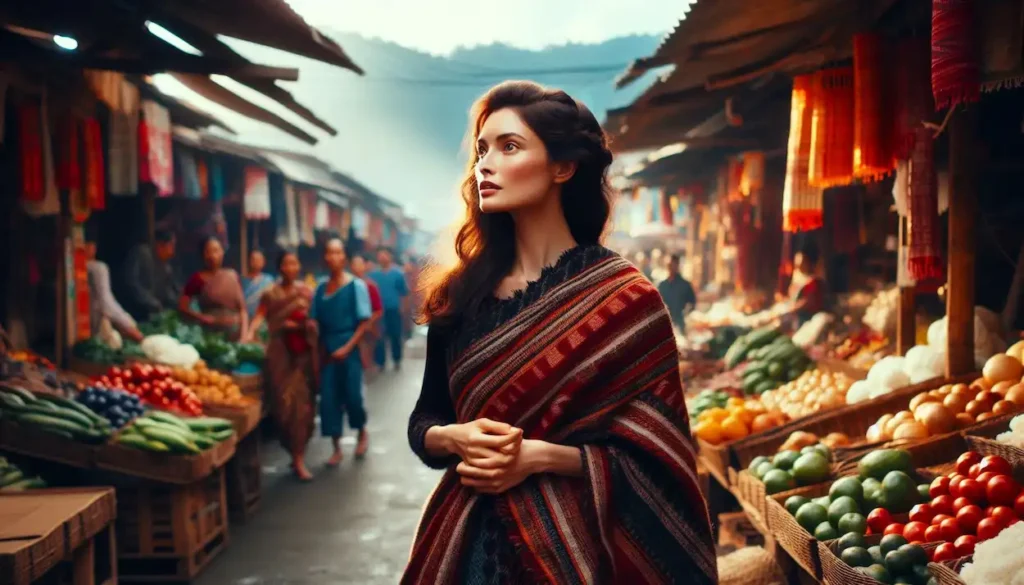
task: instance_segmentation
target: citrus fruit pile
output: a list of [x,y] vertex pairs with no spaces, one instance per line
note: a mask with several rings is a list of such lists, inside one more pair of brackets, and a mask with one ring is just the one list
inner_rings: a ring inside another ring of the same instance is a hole
[[727,399],[724,407],[715,406],[702,411],[696,416],[692,431],[700,439],[714,445],[742,439],[752,434],[762,432],[785,424],[788,420],[782,412],[767,409],[761,401],[735,397]]

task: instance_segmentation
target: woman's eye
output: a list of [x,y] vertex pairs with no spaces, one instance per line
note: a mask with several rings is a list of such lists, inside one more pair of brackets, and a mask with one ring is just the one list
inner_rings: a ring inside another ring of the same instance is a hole
[[505,152],[511,152],[518,149],[518,145],[514,143],[510,142],[505,144],[503,148]]

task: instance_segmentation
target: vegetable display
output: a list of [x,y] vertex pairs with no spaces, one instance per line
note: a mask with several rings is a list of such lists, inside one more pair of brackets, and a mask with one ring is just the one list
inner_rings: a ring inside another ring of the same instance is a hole
[[228,406],[240,406],[244,404],[245,400],[238,385],[233,380],[230,375],[207,368],[205,363],[201,359],[192,369],[180,368],[173,368],[170,375],[176,380],[189,386],[204,404],[216,404]]
[[801,374],[797,379],[772,390],[763,393],[760,398],[768,407],[780,410],[793,419],[809,415],[820,411],[839,407],[845,404],[847,392],[854,382],[850,377],[842,373],[834,373],[812,370]]
[[174,379],[170,368],[163,366],[153,366],[142,364],[134,364],[123,368],[116,366],[111,367],[106,374],[93,379],[93,384],[106,388],[112,388],[122,390],[139,397],[143,403],[165,409],[171,409],[194,416],[202,414],[201,401],[188,386]]
[[732,368],[745,359],[749,361],[743,373],[742,387],[746,395],[760,395],[800,376],[810,366],[811,361],[801,348],[795,345],[792,340],[775,329],[760,329],[740,338],[730,348],[726,356],[726,366]]
[[759,400],[746,400],[737,397],[727,398],[722,406],[717,406],[719,399],[717,393],[703,399],[699,395],[696,402],[698,406],[693,431],[695,436],[711,444],[715,445],[744,438],[753,433],[762,432],[786,423],[787,419],[781,412],[768,410]]
[[841,538],[837,544],[837,550],[842,561],[860,573],[884,584],[895,583],[906,585],[930,585],[937,582],[926,566],[932,559],[928,552],[918,544],[909,542],[901,536],[894,534],[883,536],[879,545],[867,547],[864,539],[855,533],[850,533]]
[[[164,335],[172,338],[185,345],[191,346],[198,354],[197,358],[205,361],[210,368],[232,372],[242,363],[251,363],[262,364],[266,352],[261,344],[242,344],[229,341],[220,333],[204,331],[200,325],[182,322],[176,311],[168,311],[140,326],[140,330],[148,336]],[[193,364],[175,362],[167,365],[191,366]]]
[[48,394],[34,394],[22,388],[9,385],[0,386],[0,409],[4,418],[8,418],[22,425],[31,426],[47,432],[67,438],[89,443],[104,443],[112,432],[109,421],[78,402],[59,396]]
[[825,481],[831,475],[830,462],[830,450],[823,443],[811,446],[807,446],[800,450],[785,450],[771,458],[760,456],[751,461],[748,470],[765,484],[766,493],[770,495],[789,490],[799,486],[807,486]]
[[144,409],[139,397],[125,391],[97,386],[88,386],[75,397],[77,401],[105,418],[113,428],[118,429],[124,426],[131,420],[143,414]]
[[21,491],[29,489],[35,489],[47,487],[46,483],[40,476],[30,476],[17,466],[8,462],[6,458],[0,456],[0,494],[7,492]]
[[160,453],[187,454],[197,454],[216,445],[232,437],[234,430],[232,423],[228,420],[210,417],[192,418],[181,418],[165,412],[151,411],[136,419],[117,436],[116,440],[119,444],[142,450]]

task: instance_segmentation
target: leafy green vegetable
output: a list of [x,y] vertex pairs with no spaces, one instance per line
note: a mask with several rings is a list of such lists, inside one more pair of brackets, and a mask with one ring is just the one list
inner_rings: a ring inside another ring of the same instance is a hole
[[265,350],[260,344],[241,344],[228,341],[222,333],[204,331],[198,324],[183,322],[176,311],[166,311],[140,326],[140,330],[146,335],[164,334],[173,337],[182,343],[192,345],[211,368],[232,372],[241,362],[249,362],[259,365],[265,360]]

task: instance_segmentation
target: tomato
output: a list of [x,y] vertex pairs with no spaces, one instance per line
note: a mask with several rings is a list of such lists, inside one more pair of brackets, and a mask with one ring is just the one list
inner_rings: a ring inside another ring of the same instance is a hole
[[951,542],[947,542],[938,546],[935,550],[932,560],[933,562],[937,562],[955,559],[959,557],[956,546]]
[[957,474],[952,477],[949,488],[949,492],[951,496],[955,499],[961,496],[960,491],[960,486],[963,481],[970,478]]
[[937,514],[932,521],[932,525],[939,526],[944,520],[955,519],[952,515],[942,514]]
[[976,479],[977,482],[982,485],[986,485],[991,478],[997,475],[991,472],[987,471],[978,475]]
[[924,503],[926,504],[916,504],[911,510],[909,516],[910,520],[920,522],[925,524],[929,524],[936,513],[932,508],[930,504]]
[[112,366],[109,370],[108,374],[113,377],[117,377],[121,376],[123,372],[122,368],[121,368],[117,366]]
[[967,556],[973,554],[977,540],[976,536],[968,535],[962,535],[954,542],[957,556]]
[[984,517],[983,511],[976,505],[970,505],[958,510],[956,517],[956,521],[963,533],[975,533],[979,523]]
[[991,472],[998,475],[1012,475],[1012,469],[1009,463],[1001,457],[992,455],[988,455],[981,460],[980,467],[980,472]]
[[1013,506],[1014,511],[1018,517],[1024,518],[1024,492],[1022,492],[1016,499]]
[[162,390],[158,388],[153,388],[150,394],[153,398],[158,399],[163,398],[164,394]]
[[969,468],[968,475],[969,478],[972,479],[976,478],[981,472],[979,463],[975,463]]
[[954,514],[960,511],[961,509],[974,503],[973,501],[966,497],[958,497],[953,503],[952,507]]
[[955,518],[950,518],[942,521],[939,527],[942,537],[942,539],[947,541],[952,542],[962,534],[962,532]]
[[895,522],[888,525],[885,529],[883,535],[897,534],[902,536],[905,529],[905,525],[901,523]]
[[905,525],[902,535],[910,542],[919,541],[923,542],[925,538],[925,531],[928,526],[926,523],[918,521],[912,521]]
[[986,487],[973,479],[966,479],[960,483],[960,495],[976,503],[981,503],[985,501],[985,497]]
[[929,487],[929,496],[933,498],[940,496],[949,494],[949,490],[950,478],[945,476],[935,478]]
[[996,537],[1005,527],[997,520],[993,518],[983,518],[977,525],[977,537],[979,541],[984,541]]
[[992,507],[985,513],[989,517],[994,518],[1000,522],[1004,526],[1009,526],[1014,519],[1018,519],[1018,517],[1012,509],[1007,506],[1001,505]]
[[943,540],[939,526],[935,525],[929,525],[925,530],[924,534],[925,538],[925,542],[934,542],[938,541]]
[[988,501],[994,505],[1009,505],[1014,503],[1021,491],[1021,489],[1014,479],[1006,475],[997,475],[988,481],[985,492]]
[[954,500],[950,495],[944,494],[933,498],[930,505],[935,514],[952,514],[954,510],[953,506]]
[[971,466],[981,461],[981,455],[973,451],[969,451],[962,454],[957,460],[955,469],[958,474],[962,476],[968,476]]

